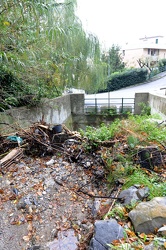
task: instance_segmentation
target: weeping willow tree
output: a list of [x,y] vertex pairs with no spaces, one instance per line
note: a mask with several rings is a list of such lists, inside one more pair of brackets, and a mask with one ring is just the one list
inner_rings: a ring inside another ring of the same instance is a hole
[[0,7],[0,85],[0,107],[3,108],[7,105],[14,105],[18,106],[24,104],[27,99],[29,101],[31,95],[34,102],[42,97],[47,97],[51,98],[60,95],[65,87],[78,87],[90,91],[95,88],[97,90],[103,81],[105,73],[104,67],[101,61],[101,55],[99,41],[93,36],[87,35],[82,28],[82,26],[74,11],[76,4],[76,0],[66,0],[61,3],[50,0],[1,0]]

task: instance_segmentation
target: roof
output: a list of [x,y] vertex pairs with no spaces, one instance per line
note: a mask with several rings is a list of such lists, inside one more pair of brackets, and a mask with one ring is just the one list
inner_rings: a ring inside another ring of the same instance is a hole
[[156,38],[164,38],[164,36],[163,36],[159,35],[161,36],[156,36],[146,37],[146,36],[142,38],[139,38],[139,40],[149,39]]
[[146,44],[140,43],[142,44],[136,43],[138,44],[133,44],[129,45],[129,44],[122,47],[122,50],[127,50],[142,49],[155,49],[166,50],[166,44],[159,44],[145,43]]

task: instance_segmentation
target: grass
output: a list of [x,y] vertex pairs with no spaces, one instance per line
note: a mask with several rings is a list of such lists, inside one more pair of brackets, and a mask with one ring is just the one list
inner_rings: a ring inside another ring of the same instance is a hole
[[[150,191],[149,197],[147,198],[151,199],[158,196],[166,196],[166,184],[160,179],[158,174],[153,171],[150,173],[140,168],[139,163],[136,163],[136,159],[138,151],[141,148],[153,145],[157,146],[160,151],[164,151],[166,146],[166,127],[158,125],[150,120],[151,118],[155,118],[157,117],[144,115],[138,116],[131,115],[126,119],[121,120],[117,119],[109,125],[102,124],[100,127],[96,128],[88,126],[84,132],[82,129],[81,133],[88,141],[87,145],[95,145],[97,150],[98,143],[102,141],[114,140],[117,141],[114,146],[110,148],[108,146],[107,150],[101,149],[101,154],[106,165],[108,173],[108,179],[109,183],[113,185],[120,179],[124,179],[124,184],[123,189],[126,189],[133,185],[138,184],[141,186],[148,187]],[[95,150],[95,146],[93,149]]]

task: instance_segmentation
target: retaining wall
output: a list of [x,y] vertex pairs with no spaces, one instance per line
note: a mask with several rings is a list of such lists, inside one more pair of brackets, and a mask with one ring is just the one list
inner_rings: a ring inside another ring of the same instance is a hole
[[[24,128],[29,127],[32,123],[39,122],[43,120],[48,124],[58,124],[65,123],[72,115],[73,114],[80,114],[84,112],[84,94],[69,94],[53,99],[43,99],[40,104],[36,107],[29,107],[13,108],[4,112],[0,112],[0,133],[16,130],[18,130],[18,127]],[[10,123],[10,126],[6,125]],[[13,126],[13,128],[10,127]]]
[[[13,131],[18,131],[18,127],[24,128],[29,127],[32,123],[39,122],[43,120],[49,125],[65,123],[69,128],[73,128],[72,124],[75,123],[76,127],[84,126],[93,124],[96,125],[100,124],[102,122],[110,122],[114,118],[107,116],[99,116],[90,114],[85,116],[84,113],[84,94],[70,94],[66,95],[53,99],[43,99],[41,103],[36,107],[31,108],[25,107],[17,108],[13,108],[4,112],[0,112],[0,134],[2,134]],[[135,93],[135,109],[134,114],[141,114],[141,108],[139,104],[143,103],[147,105],[150,105],[152,114],[156,113],[160,114],[163,119],[166,119],[166,96],[149,93]],[[10,123],[10,126],[6,125]]]
[[164,119],[166,119],[166,96],[157,94],[149,93],[149,104],[151,108],[151,114],[153,114],[157,113]]
[[137,115],[141,114],[141,110],[140,103],[144,103],[145,105],[149,105],[151,109],[151,114],[158,114],[163,118],[161,119],[166,119],[166,96],[162,94],[161,95],[156,93],[136,93],[135,96],[135,109],[134,114],[138,114]]

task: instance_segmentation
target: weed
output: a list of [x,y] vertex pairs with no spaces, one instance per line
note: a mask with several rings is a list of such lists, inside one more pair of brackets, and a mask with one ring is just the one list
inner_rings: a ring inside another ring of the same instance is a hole
[[151,114],[151,110],[150,106],[145,104],[146,103],[140,102],[142,103],[139,103],[140,108],[141,106],[141,115],[145,116],[146,115],[150,116],[149,115]]
[[124,207],[121,205],[115,205],[115,207],[109,212],[104,216],[104,218],[106,217],[110,218],[121,219],[121,220],[126,218],[126,216],[127,216],[125,207]]
[[139,169],[136,169],[131,175],[126,178],[126,181],[123,187],[123,189],[129,188],[130,187],[136,184],[145,186],[149,188],[149,193],[150,191],[149,198],[150,199],[151,199],[155,197],[161,197],[165,196],[166,192],[166,187],[165,183],[157,183],[159,182],[159,178],[155,173],[150,175],[150,176],[146,174],[143,170]]
[[112,244],[108,244],[109,247],[112,247],[109,249],[116,250],[133,250],[136,248],[132,248],[131,245],[132,244],[126,243],[122,243],[121,245],[117,246],[113,246]]
[[81,135],[87,138],[88,138],[89,141],[103,141],[108,140],[114,137],[115,133],[118,131],[119,125],[120,124],[118,119],[113,122],[113,123],[108,126],[103,123],[100,127],[96,128],[89,126],[86,127],[86,131],[82,130],[80,130]]
[[127,141],[130,148],[135,148],[137,144],[138,146],[139,143],[139,139],[133,136],[128,136]]

